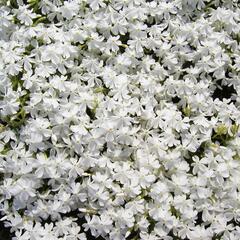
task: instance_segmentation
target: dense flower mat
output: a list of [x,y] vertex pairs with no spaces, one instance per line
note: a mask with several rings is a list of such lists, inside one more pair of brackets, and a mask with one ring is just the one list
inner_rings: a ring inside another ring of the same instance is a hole
[[80,240],[96,238],[116,240],[130,239],[157,240],[188,240],[240,240],[240,140],[239,135],[240,107],[240,3],[236,0],[157,0],[153,1],[135,0],[14,0],[2,1],[0,9],[0,205],[1,219],[14,240]]

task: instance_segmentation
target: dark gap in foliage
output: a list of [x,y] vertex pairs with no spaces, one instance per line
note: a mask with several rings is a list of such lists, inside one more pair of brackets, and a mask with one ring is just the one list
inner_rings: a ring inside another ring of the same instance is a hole
[[94,110],[89,108],[88,106],[86,109],[87,116],[88,115],[89,116],[91,120],[95,120],[96,119]]
[[125,239],[127,240],[135,240],[140,239],[140,230],[135,230],[137,231],[132,231],[130,235]]
[[152,49],[144,48],[144,54],[147,55],[151,56],[151,58],[152,58],[157,62],[159,62],[160,59]]
[[176,96],[172,98],[172,102],[175,103],[181,102],[179,101],[182,100],[178,97]]
[[18,4],[17,1],[13,0],[10,0],[10,6],[13,8],[18,8]]
[[46,178],[42,180],[42,183],[40,188],[36,189],[40,194],[42,194],[48,190],[50,186],[49,187],[48,181],[49,183],[50,178]]
[[238,45],[240,42],[240,35],[238,32],[237,34],[233,33],[232,36],[233,40],[237,41]]
[[147,219],[150,224],[148,227],[148,232],[149,234],[153,231],[156,224],[156,222],[153,218],[148,215],[147,218]]
[[233,224],[235,226],[239,226],[240,225],[240,221],[234,220],[236,219],[232,219],[232,220],[227,222],[227,225]]
[[[10,240],[15,236],[13,232],[12,234],[10,231],[10,228],[8,228],[4,226],[4,222],[2,221],[0,221],[0,239],[3,240]],[[3,216],[1,212],[0,214],[0,218],[2,218],[4,215]]]
[[125,52],[125,47],[124,47],[120,45],[119,48],[120,52],[123,53]]
[[214,235],[212,239],[213,240],[219,240],[223,238],[221,238],[223,235],[223,233],[219,233],[219,234]]
[[126,34],[122,35],[120,35],[120,40],[122,43],[123,44],[127,44],[128,40],[130,39],[130,35],[128,31]]
[[182,65],[182,67],[183,69],[190,68],[190,67],[195,65],[194,64],[192,61],[185,61]]
[[[156,25],[156,19],[150,15],[148,15],[148,17],[147,21],[144,22],[144,24],[146,24],[149,29],[150,27]],[[147,2],[151,2],[153,1],[149,1]]]
[[119,40],[121,41],[122,45],[119,46],[120,52],[123,53],[124,53],[126,48],[125,44],[126,46],[129,39],[130,39],[130,35],[128,31],[126,34],[122,35],[120,35],[120,39]]
[[186,162],[187,162],[189,166],[189,170],[188,173],[192,174],[193,170],[193,165],[192,167],[193,161],[192,157],[188,158],[184,158]]
[[104,154],[102,153],[107,152],[107,143],[104,143],[104,144],[101,150],[100,151],[101,154]]
[[234,101],[234,100],[230,98],[235,94],[237,94],[236,91],[233,86],[222,85],[221,83],[223,82],[220,82],[220,84],[218,84],[215,90],[212,95],[212,98],[215,99],[223,100],[224,98],[227,99],[231,99],[233,103]]
[[196,225],[201,225],[203,223],[202,216],[202,212],[198,212],[196,221]]

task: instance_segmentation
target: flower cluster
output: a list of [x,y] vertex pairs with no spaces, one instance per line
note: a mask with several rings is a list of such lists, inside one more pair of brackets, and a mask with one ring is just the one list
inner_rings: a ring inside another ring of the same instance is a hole
[[240,134],[238,130],[240,122],[240,4],[238,0],[75,0],[3,0],[0,4],[0,205],[1,219],[14,235],[13,240],[86,240],[90,232],[93,237],[114,240],[134,239],[151,240],[171,240],[178,239],[201,240],[240,240]]

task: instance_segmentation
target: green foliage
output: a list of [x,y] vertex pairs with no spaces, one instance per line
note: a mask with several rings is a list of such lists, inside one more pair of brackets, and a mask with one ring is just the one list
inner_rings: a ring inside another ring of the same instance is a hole
[[17,74],[19,75],[11,76],[10,78],[10,82],[11,80],[12,87],[14,91],[17,91],[20,86],[22,89],[23,85],[23,80],[21,80],[22,74],[22,73]]
[[173,206],[171,206],[170,210],[172,214],[173,215],[177,218],[180,218],[180,214],[181,215],[179,211]]
[[188,105],[182,109],[183,114],[187,117],[189,117],[191,114],[191,109],[189,105]]
[[32,23],[32,27],[34,27],[38,25],[40,23],[49,23],[46,17],[45,16],[41,16],[35,19],[34,20],[33,25]]
[[9,152],[8,151],[12,149],[10,143],[11,142],[9,142],[5,144],[3,149],[0,153],[1,155],[5,155]]
[[34,11],[32,12],[39,13],[39,6],[40,0],[27,0],[28,3],[30,8]]
[[239,125],[234,123],[234,125],[233,123],[229,129],[226,125],[222,124],[220,124],[215,130],[212,136],[212,141],[214,142],[218,141],[221,145],[226,146],[227,142],[233,139],[235,139],[234,138],[238,132],[239,128]]
[[20,104],[20,107],[17,113],[12,115],[9,115],[1,119],[4,124],[3,123],[2,127],[9,127],[12,129],[19,129],[26,121],[26,117],[27,119],[28,115],[25,110],[25,107],[30,98],[30,91],[25,89],[24,89],[23,85],[24,81],[21,79],[22,75],[22,73],[19,73],[19,74],[15,76],[11,76],[10,79],[12,85],[12,89],[16,92],[19,88],[26,91],[26,94],[22,95],[18,100]]
[[106,87],[97,87],[94,91],[94,93],[104,93],[102,94],[107,95],[109,93],[110,89]]

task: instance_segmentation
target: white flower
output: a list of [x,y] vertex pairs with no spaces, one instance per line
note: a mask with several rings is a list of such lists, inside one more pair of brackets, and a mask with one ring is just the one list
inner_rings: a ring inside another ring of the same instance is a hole
[[23,6],[19,6],[18,10],[15,10],[17,14],[17,18],[19,19],[21,23],[26,25],[29,26],[33,24],[33,21],[32,20],[37,17],[39,17],[39,15],[38,15],[27,8],[27,6],[21,5]]
[[0,101],[0,112],[2,116],[12,115],[16,113],[18,113],[17,112],[19,108],[19,102],[18,100],[19,94],[12,90],[13,89],[8,89],[8,90],[5,95],[4,99]]
[[79,6],[75,1],[71,1],[69,2],[68,1],[64,2],[64,5],[59,8],[59,10],[64,18],[68,19],[69,20],[73,18],[73,16],[77,15],[77,14],[79,10]]
[[213,234],[211,230],[209,229],[204,229],[206,228],[199,226],[195,226],[197,227],[194,227],[192,231],[188,234],[188,237],[194,240],[200,240],[204,239],[208,240],[212,239]]
[[110,51],[115,52],[117,52],[119,48],[118,46],[122,43],[119,41],[119,37],[111,37],[107,40],[106,45],[105,51],[109,54],[110,54]]
[[139,0],[86,0],[82,1],[42,0],[5,0],[0,5],[0,206],[3,224],[10,227],[15,240],[86,240],[90,235],[111,240],[138,239],[159,239],[170,240],[177,238],[194,240],[219,238],[239,240],[239,223],[240,139],[239,127],[240,121],[239,96],[240,16],[238,1],[180,0],[147,1]]
[[139,183],[141,187],[145,189],[145,188],[150,186],[152,182],[153,183],[155,180],[157,178],[146,169],[144,168],[140,168],[140,171],[138,172],[139,176]]

